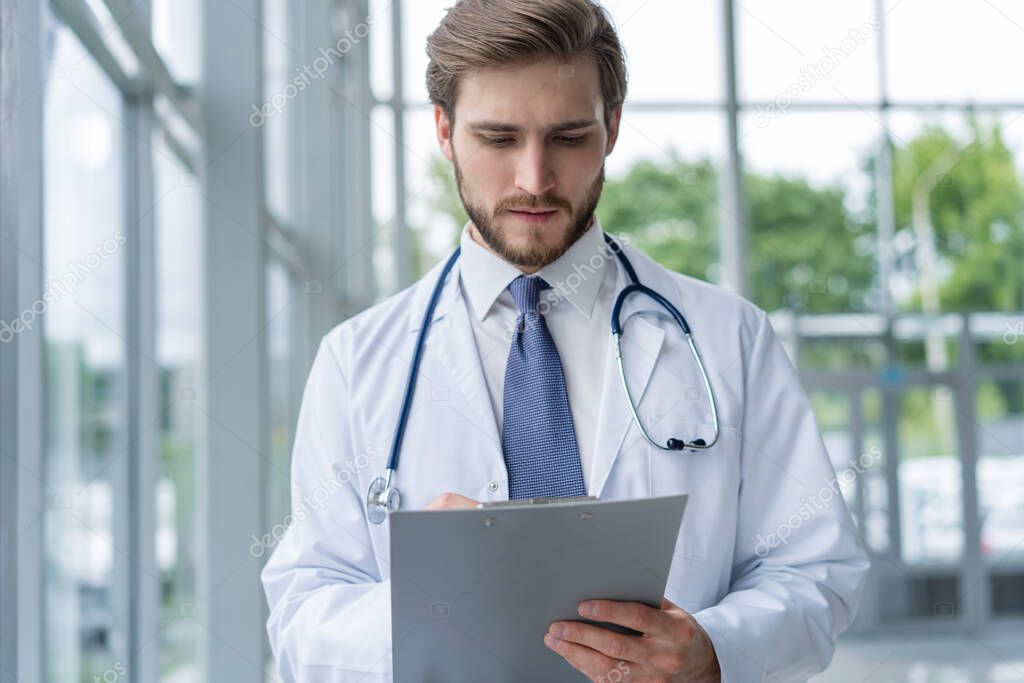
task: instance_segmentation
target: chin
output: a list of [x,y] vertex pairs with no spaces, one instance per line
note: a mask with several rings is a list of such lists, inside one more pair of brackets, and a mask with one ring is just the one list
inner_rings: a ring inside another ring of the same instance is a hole
[[546,251],[553,249],[564,241],[568,230],[568,226],[540,226],[522,225],[513,219],[513,225],[503,230],[506,240],[510,245],[519,250],[533,251],[539,249]]

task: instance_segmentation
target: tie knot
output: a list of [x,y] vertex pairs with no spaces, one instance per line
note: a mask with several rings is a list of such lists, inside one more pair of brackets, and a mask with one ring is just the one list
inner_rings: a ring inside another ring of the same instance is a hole
[[522,314],[537,313],[541,291],[552,288],[541,276],[519,276],[509,284],[508,288]]

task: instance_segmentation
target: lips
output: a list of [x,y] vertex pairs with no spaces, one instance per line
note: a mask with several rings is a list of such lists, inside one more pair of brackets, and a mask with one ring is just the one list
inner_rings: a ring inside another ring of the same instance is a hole
[[525,209],[521,210],[509,210],[519,221],[529,224],[537,225],[546,223],[559,213],[557,209],[542,210],[534,209]]

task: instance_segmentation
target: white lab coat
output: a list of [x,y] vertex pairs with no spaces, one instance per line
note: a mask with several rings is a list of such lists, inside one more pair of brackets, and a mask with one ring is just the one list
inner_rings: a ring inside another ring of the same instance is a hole
[[[869,562],[842,500],[808,400],[764,313],[749,302],[705,283],[668,271],[635,249],[625,247],[641,281],[670,299],[688,317],[715,390],[722,428],[719,443],[706,452],[665,453],[640,438],[624,399],[611,345],[603,368],[604,386],[589,493],[605,500],[683,493],[690,495],[668,579],[665,597],[693,614],[713,641],[726,683],[805,679],[829,665],[836,638],[852,621]],[[271,613],[266,627],[282,681],[390,681],[389,526],[368,524],[364,507],[368,484],[385,469],[417,332],[441,265],[416,284],[336,327],[322,339],[306,385],[296,431],[292,463],[292,518],[261,575]],[[477,500],[507,499],[507,477],[498,433],[464,301],[457,286],[457,263],[435,312],[396,477],[404,509],[421,509],[442,492],[453,491]],[[650,300],[633,295],[623,309],[625,366],[642,418],[660,437],[710,438],[710,419],[697,371],[679,330]],[[628,282],[616,260],[619,289]]]

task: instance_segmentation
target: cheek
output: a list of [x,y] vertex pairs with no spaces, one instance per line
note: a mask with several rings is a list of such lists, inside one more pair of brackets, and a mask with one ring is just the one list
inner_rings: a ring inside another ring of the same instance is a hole
[[492,196],[501,192],[503,187],[507,186],[514,178],[512,164],[507,160],[486,149],[470,150],[465,160],[459,158],[464,184],[472,189],[473,194],[480,196]]
[[600,175],[600,166],[594,167],[588,164],[575,164],[562,169],[558,176],[562,192],[567,196],[572,197],[575,202],[580,202]]

